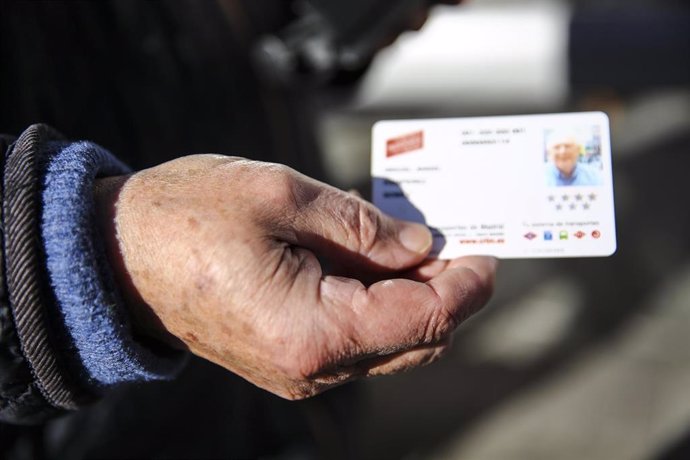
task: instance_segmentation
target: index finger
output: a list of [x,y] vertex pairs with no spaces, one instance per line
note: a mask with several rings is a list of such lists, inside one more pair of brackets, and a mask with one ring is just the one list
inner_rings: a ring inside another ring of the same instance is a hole
[[464,256],[449,260],[433,259],[428,259],[417,266],[409,270],[402,273],[401,277],[423,282],[428,281],[442,272],[451,268],[466,266],[471,266],[476,263],[485,263],[486,261],[477,260],[480,259],[490,257],[494,259],[495,265],[499,262],[494,256]]

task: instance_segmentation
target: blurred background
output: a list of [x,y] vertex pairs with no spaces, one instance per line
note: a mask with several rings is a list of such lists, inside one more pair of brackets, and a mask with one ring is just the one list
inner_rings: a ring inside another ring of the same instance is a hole
[[329,180],[341,187],[369,190],[370,130],[376,120],[423,117],[450,117],[602,110],[611,117],[618,249],[611,258],[570,260],[509,260],[501,263],[495,297],[487,308],[460,328],[449,356],[430,367],[401,376],[371,380],[360,384],[360,409],[352,437],[357,458],[514,459],[652,459],[690,458],[690,191],[684,188],[690,169],[690,24],[687,3],[655,1],[535,1],[475,0],[459,6],[436,6],[422,30],[403,34],[392,46],[380,52],[353,92],[340,100],[331,94],[323,99],[317,123],[318,141]]
[[[399,22],[423,0],[318,0],[32,1],[0,0],[0,91],[2,132],[20,133],[31,123],[46,121],[70,138],[96,141],[138,169],[193,152],[222,152],[284,163],[337,186],[369,194],[371,126],[378,120],[423,117],[455,117],[602,110],[611,118],[618,252],[607,259],[503,260],[491,304],[457,330],[449,356],[435,364],[408,374],[353,383],[300,403],[285,402],[204,361],[193,358],[178,380],[117,388],[96,404],[40,427],[0,426],[0,458],[177,458],[530,459],[690,459],[690,221],[688,179],[690,172],[690,8],[685,0],[474,0],[431,8],[428,21]],[[393,31],[422,25],[420,31],[403,33],[369,62],[375,48]],[[328,42],[333,33],[347,45],[335,56]],[[357,18],[371,3],[381,10]],[[308,6],[321,7],[325,23]]]

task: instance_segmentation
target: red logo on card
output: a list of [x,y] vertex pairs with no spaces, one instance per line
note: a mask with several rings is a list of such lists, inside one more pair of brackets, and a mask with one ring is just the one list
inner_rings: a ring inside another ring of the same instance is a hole
[[413,151],[423,148],[424,140],[424,132],[421,131],[416,132],[390,139],[386,143],[386,157],[390,157]]
[[585,233],[581,231],[578,231],[573,235],[579,239],[581,239],[587,235]]
[[597,239],[601,237],[601,232],[597,230],[593,230],[591,234],[593,238]]

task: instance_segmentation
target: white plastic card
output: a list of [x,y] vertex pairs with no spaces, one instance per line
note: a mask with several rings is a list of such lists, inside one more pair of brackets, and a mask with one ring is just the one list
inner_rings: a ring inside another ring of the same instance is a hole
[[431,228],[435,239],[431,256],[446,259],[466,255],[492,255],[503,258],[572,257],[608,256],[616,251],[616,242],[610,139],[608,117],[602,112],[443,119],[395,120],[378,122],[373,128],[372,151],[373,203],[383,211],[396,217],[424,223]]

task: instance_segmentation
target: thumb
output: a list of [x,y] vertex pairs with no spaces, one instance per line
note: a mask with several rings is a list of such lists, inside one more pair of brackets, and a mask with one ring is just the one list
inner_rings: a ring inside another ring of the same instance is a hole
[[[319,256],[344,265],[369,269],[392,270],[402,270],[418,264],[428,255],[432,245],[432,234],[425,225],[396,219],[386,215],[371,204],[360,198],[321,183],[314,181],[303,186],[311,189],[297,195],[297,212],[290,225],[296,244],[311,250]],[[299,196],[309,196],[308,200],[300,200]]]

